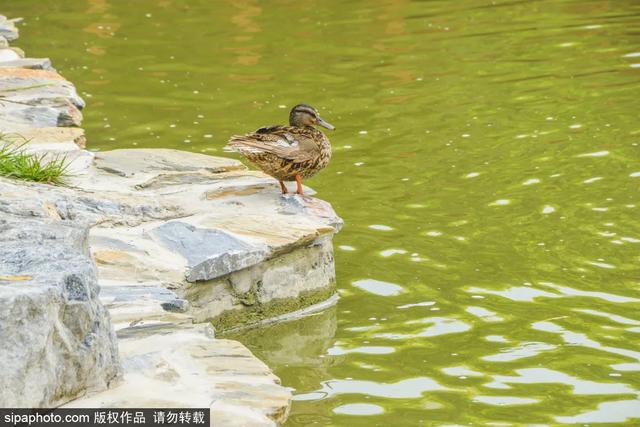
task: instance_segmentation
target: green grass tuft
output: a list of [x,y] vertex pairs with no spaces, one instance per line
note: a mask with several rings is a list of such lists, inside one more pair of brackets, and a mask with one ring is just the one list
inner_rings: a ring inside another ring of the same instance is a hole
[[51,159],[45,159],[45,154],[40,155],[27,153],[23,148],[27,141],[23,137],[21,141],[17,138],[4,134],[0,134],[0,176],[23,180],[38,182],[45,182],[50,184],[65,185],[68,176],[67,169],[69,165],[65,156],[58,156]]

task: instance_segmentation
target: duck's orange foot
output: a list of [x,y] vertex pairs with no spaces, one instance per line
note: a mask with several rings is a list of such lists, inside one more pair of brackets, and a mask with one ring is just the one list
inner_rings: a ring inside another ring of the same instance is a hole
[[279,181],[280,187],[281,185],[282,194],[287,194],[288,192],[288,190],[283,181]]
[[295,180],[296,178],[297,188],[296,193],[300,195],[304,195],[302,185],[302,179],[300,175],[296,175]]

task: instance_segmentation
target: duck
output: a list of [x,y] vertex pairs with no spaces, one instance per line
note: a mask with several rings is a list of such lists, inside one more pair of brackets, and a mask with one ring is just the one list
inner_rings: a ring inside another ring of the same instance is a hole
[[307,104],[299,104],[290,109],[289,120],[289,125],[264,126],[251,133],[243,135],[233,135],[225,146],[225,150],[238,152],[265,173],[278,180],[283,195],[289,193],[285,183],[293,181],[297,183],[296,194],[303,195],[302,180],[314,176],[328,165],[332,154],[331,144],[327,136],[313,126],[320,126],[330,130],[335,130],[334,126],[322,119],[317,109]]

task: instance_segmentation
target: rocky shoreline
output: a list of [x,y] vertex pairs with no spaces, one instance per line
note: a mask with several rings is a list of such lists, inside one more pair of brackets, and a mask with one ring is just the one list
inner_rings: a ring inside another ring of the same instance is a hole
[[19,36],[13,21],[0,17],[0,132],[26,140],[25,150],[52,158],[63,155],[71,162],[69,185],[62,187],[0,178],[0,341],[0,358],[7,374],[0,383],[0,405],[24,407],[149,407],[211,407],[215,425],[264,426],[283,424],[287,416],[292,394],[266,366],[238,341],[215,338],[215,333],[279,320],[326,307],[336,301],[332,237],[343,224],[328,203],[309,197],[281,196],[276,182],[262,173],[249,170],[236,160],[166,149],[129,149],[100,152],[85,151],[86,140],[81,126],[83,102],[73,85],[54,71],[48,59],[24,58],[22,51],[8,45]]

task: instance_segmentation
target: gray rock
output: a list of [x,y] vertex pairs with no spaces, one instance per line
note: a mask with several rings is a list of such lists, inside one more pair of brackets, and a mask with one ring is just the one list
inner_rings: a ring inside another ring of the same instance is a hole
[[53,67],[49,58],[20,58],[18,59],[8,60],[0,62],[0,68],[21,68],[39,70],[43,70],[56,71]]
[[14,20],[10,20],[0,14],[0,36],[4,37],[5,39],[10,41],[17,39],[19,35],[18,30],[14,24]]
[[61,113],[56,109],[48,107],[37,107],[19,104],[13,104],[9,102],[0,102],[0,130],[9,131],[18,131],[21,129],[35,127],[50,127],[58,125],[58,118]]
[[256,264],[264,260],[268,253],[265,247],[259,247],[253,246],[221,230],[197,228],[189,224],[179,221],[171,221],[153,229],[150,234],[160,240],[165,246],[183,256],[187,261],[188,270],[186,274],[186,279],[191,282],[213,279]]
[[169,149],[120,149],[96,154],[96,167],[111,173],[124,177],[131,177],[135,175],[143,175],[151,173],[155,176],[167,172],[193,172],[201,170],[217,173],[244,168],[238,160],[209,156],[201,154]]
[[2,240],[0,247],[0,339],[0,357],[3,367],[3,374],[0,378],[0,407],[50,407],[59,405],[75,398],[89,390],[103,390],[119,376],[119,364],[116,340],[108,313],[98,298],[98,286],[96,270],[88,252],[88,228],[73,223],[40,218],[5,215],[0,221],[0,233]]
[[66,80],[59,74],[53,71],[35,69],[15,68],[0,68],[0,94],[4,98],[11,101],[24,103],[32,105],[39,105],[47,99],[65,99],[79,109],[84,108],[85,104],[83,100],[79,97],[73,84]]
[[47,105],[44,103],[38,106],[34,106],[26,104],[16,103],[12,100],[0,101],[0,130],[7,132],[18,132],[23,129],[50,127],[63,126],[61,127],[78,126],[81,124],[82,116],[78,109],[66,100],[61,100],[59,104]]
[[75,189],[56,187],[50,185],[26,182],[18,182],[0,178],[0,192],[4,197],[0,198],[0,213],[20,215],[27,215],[47,218],[51,217],[66,220],[80,221],[91,225],[99,223],[105,225],[121,224],[136,225],[148,220],[177,217],[183,213],[179,207],[165,204],[157,199],[147,198],[143,201],[133,199],[124,195],[112,194],[104,194],[100,195]]
[[0,48],[0,63],[7,61],[11,61],[20,59],[24,57],[23,52],[13,48],[7,47],[5,48]]
[[176,306],[184,305],[175,293],[163,287],[157,286],[140,285],[140,286],[131,285],[123,286],[106,286],[101,289],[101,298],[109,303],[117,303],[135,301],[143,299],[148,299],[159,305],[172,304]]
[[[211,321],[221,331],[254,324],[269,318],[300,310],[329,298],[333,293],[335,282],[335,272],[332,243],[330,239],[320,239],[316,244],[295,250],[267,260],[250,267],[204,282],[186,284],[180,291],[181,296],[190,302],[189,312],[198,322]],[[230,316],[236,320],[231,324],[227,320]]]
[[105,236],[100,236],[90,235],[90,243],[92,247],[106,247],[112,249],[122,250],[127,251],[140,251],[134,245],[130,244],[118,239]]
[[84,130],[80,128],[60,127],[45,127],[43,128],[34,128],[21,130],[18,132],[8,133],[4,135],[4,140],[20,146],[27,151],[33,153],[47,153],[45,152],[59,153],[79,150],[85,147],[86,140]]
[[314,216],[323,220],[328,225],[334,228],[337,233],[342,228],[343,220],[338,217],[330,204],[322,200],[305,196],[301,196],[296,194],[289,194],[279,198],[280,206],[280,213],[291,215],[305,215]]
[[210,325],[194,325],[190,323],[156,322],[147,324],[141,323],[122,329],[118,332],[123,360],[124,381],[112,389],[71,402],[67,407],[103,408],[126,407],[207,407],[211,409],[212,425],[230,427],[275,427],[286,421],[292,392],[281,385],[279,380],[268,367],[237,341],[214,339]]
[[173,300],[160,304],[164,310],[171,312],[176,312],[183,313],[187,311],[189,307],[188,301],[183,299],[173,299]]

